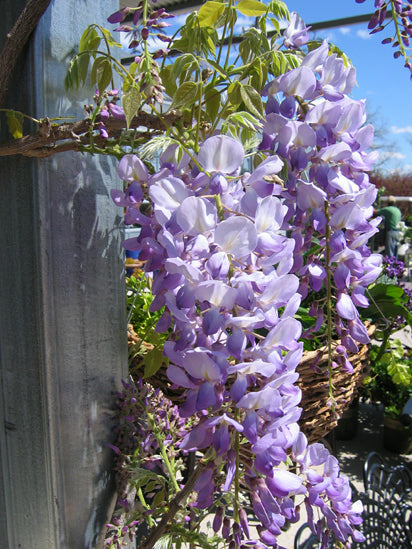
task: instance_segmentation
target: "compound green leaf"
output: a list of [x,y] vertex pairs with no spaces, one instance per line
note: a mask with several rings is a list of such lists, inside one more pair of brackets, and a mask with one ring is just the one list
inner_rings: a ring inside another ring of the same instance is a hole
[[192,81],[188,81],[183,83],[176,91],[173,97],[172,103],[172,107],[176,108],[183,107],[190,107],[198,98],[198,93],[199,87],[198,83]]
[[98,35],[97,30],[92,26],[88,26],[85,30],[82,35],[79,44],[79,53],[86,51],[92,50],[93,51],[97,50],[100,44],[101,39]]
[[200,27],[206,27],[213,26],[218,21],[220,17],[223,13],[225,8],[224,4],[216,1],[210,0],[201,6],[198,12],[198,20]]
[[258,117],[263,116],[263,106],[260,94],[251,86],[247,85],[243,85],[240,89],[241,96],[244,103],[248,110],[253,114]]
[[124,93],[123,91],[122,101],[122,105],[125,113],[126,121],[127,128],[129,128],[133,118],[138,112],[141,100],[141,96],[140,91],[136,83],[134,81]]
[[244,15],[249,16],[259,16],[265,14],[267,11],[267,6],[261,2],[257,0],[240,0],[236,7],[237,10]]

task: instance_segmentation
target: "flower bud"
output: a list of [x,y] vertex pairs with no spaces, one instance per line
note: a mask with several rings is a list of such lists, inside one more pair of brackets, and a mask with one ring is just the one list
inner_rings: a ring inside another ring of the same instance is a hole
[[223,507],[219,506],[218,506],[215,513],[212,526],[215,533],[217,533],[220,529],[221,528],[223,519],[224,511]]

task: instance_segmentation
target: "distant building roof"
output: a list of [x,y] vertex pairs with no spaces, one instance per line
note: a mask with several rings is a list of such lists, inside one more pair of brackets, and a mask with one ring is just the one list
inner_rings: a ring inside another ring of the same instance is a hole
[[[167,9],[171,12],[180,12],[189,11],[194,8],[198,7],[204,3],[200,0],[157,0],[156,7],[163,7]],[[135,7],[141,2],[138,0],[120,0],[120,8],[129,7]]]

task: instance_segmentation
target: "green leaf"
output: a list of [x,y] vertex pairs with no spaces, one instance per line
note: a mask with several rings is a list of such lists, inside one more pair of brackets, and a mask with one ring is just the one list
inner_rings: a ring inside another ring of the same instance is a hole
[[208,87],[210,88],[206,88],[204,96],[205,98],[205,104],[206,112],[211,122],[215,120],[220,108],[221,104],[221,95],[219,91],[213,87]]
[[266,63],[259,58],[254,61],[251,67],[252,73],[250,80],[250,83],[253,88],[258,91],[261,92],[262,89],[267,80],[268,68]]
[[242,102],[241,89],[242,86],[239,81],[235,80],[237,81],[232,82],[228,88],[228,96],[230,100],[230,103],[235,107],[239,106]]
[[132,469],[133,479],[134,483],[138,486],[143,486],[147,484],[151,480],[157,481],[160,476],[150,470],[139,467],[133,467]]
[[211,56],[215,57],[215,45],[218,41],[218,36],[216,28],[219,24],[220,20],[213,26],[206,27],[200,26],[197,12],[193,12],[186,18],[185,26],[180,29],[181,38],[173,41],[173,47],[182,52],[193,53],[208,58]]
[[133,118],[137,113],[139,109],[141,101],[141,96],[140,91],[137,84],[133,80],[133,82],[126,91],[123,92],[122,99],[122,105],[125,113],[127,129],[129,129],[131,122]]
[[170,549],[172,546],[173,536],[169,535],[171,534],[167,534],[163,536],[154,544],[153,549]]
[[64,81],[65,89],[68,90],[79,87],[79,71],[78,60],[77,56],[71,60],[70,65],[67,71],[66,76]]
[[165,88],[166,93],[171,97],[175,94],[177,87],[176,82],[176,78],[172,75],[173,69],[173,65],[167,65],[162,68],[160,72],[160,76],[162,81],[162,83]]
[[263,105],[260,94],[251,86],[245,85],[240,88],[241,97],[247,109],[255,116],[260,117],[264,115]]
[[228,77],[228,76],[222,67],[212,60],[211,59],[207,59],[206,62],[212,66],[217,73],[225,79],[229,78]]
[[145,361],[144,376],[142,377],[147,378],[153,376],[159,370],[162,365],[166,360],[161,350],[157,348],[155,348],[145,354],[145,358],[144,363]]
[[80,81],[84,86],[87,76],[88,71],[90,56],[85,53],[77,57],[78,79],[80,84]]
[[157,492],[154,498],[152,504],[151,502],[152,509],[156,509],[160,507],[167,501],[167,497],[166,493],[164,489],[162,489]]
[[211,27],[217,22],[224,11],[225,7],[223,3],[210,0],[201,6],[198,12],[198,20],[200,27]]
[[177,108],[182,107],[190,107],[198,98],[199,84],[193,81],[189,81],[183,83],[176,91],[173,97],[172,103],[171,107]]
[[23,115],[20,113],[9,109],[6,113],[8,128],[14,139],[20,139],[23,135]]
[[271,0],[273,1],[268,4],[269,9],[277,19],[284,19],[288,21],[290,20],[290,14],[286,3],[280,0]]
[[405,361],[401,362],[396,361],[392,361],[388,366],[388,372],[392,379],[395,384],[400,385],[409,386],[411,382],[411,377],[408,364]]
[[266,52],[270,51],[270,45],[267,38],[266,34],[260,29],[252,27],[244,33],[241,43],[239,45],[239,52],[241,56],[242,60],[244,64],[248,63],[254,60],[259,55]]
[[93,64],[91,72],[91,85],[96,84],[101,94],[107,87],[108,87],[112,79],[112,67],[109,58],[101,56],[96,59]]
[[139,151],[139,155],[142,160],[153,159],[156,155],[160,154],[165,151],[168,146],[172,144],[180,144],[175,140],[168,136],[163,135],[159,135],[151,139],[141,147]]
[[80,40],[78,49],[79,53],[90,50],[95,51],[97,50],[100,44],[101,39],[98,34],[94,26],[90,25],[90,26],[86,28],[82,35]]
[[401,316],[412,326],[412,316],[407,307],[407,297],[402,288],[394,284],[386,284],[380,283],[367,290],[367,294],[370,304],[368,308],[362,309],[359,311],[362,319],[371,319],[374,321],[384,318],[388,319]]
[[191,53],[187,53],[178,57],[172,66],[173,68],[171,73],[174,79],[179,80],[181,84],[185,81],[189,81],[193,72],[200,71],[200,67],[198,59]]
[[244,111],[233,113],[228,117],[228,121],[236,122],[238,126],[248,129],[255,132],[262,127],[262,125],[259,120],[249,113]]
[[267,6],[261,2],[257,0],[241,0],[236,6],[237,10],[244,15],[249,16],[259,16],[265,14],[267,11]]
[[122,48],[122,45],[114,39],[112,35],[108,29],[103,28],[101,29],[106,40],[110,47],[117,47]]

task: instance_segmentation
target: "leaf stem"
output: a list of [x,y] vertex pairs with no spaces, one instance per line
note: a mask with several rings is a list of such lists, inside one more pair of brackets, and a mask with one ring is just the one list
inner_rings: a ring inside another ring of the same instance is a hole
[[159,431],[154,417],[151,412],[147,411],[146,413],[151,424],[152,429],[158,443],[161,455],[167,469],[169,476],[169,481],[175,492],[178,493],[180,489],[176,479],[175,472],[168,457],[163,443],[163,439]]

